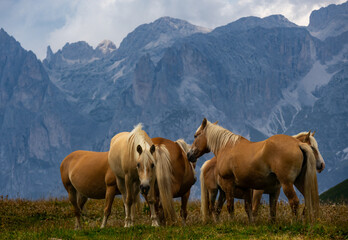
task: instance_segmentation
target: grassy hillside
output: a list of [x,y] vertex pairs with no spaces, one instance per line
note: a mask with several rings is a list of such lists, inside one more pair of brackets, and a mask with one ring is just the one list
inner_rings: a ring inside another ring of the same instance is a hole
[[[115,199],[109,222],[105,229],[99,229],[102,219],[104,200],[88,200],[82,223],[85,230],[77,231],[73,230],[75,221],[70,203],[66,199],[60,200],[54,199],[45,201],[9,200],[5,198],[0,198],[0,239],[113,239],[117,238],[128,239],[242,239],[347,239],[348,231],[348,206],[344,204],[336,205],[321,205],[321,216],[315,224],[304,223],[300,220],[295,220],[291,215],[290,209],[287,203],[282,202],[278,203],[278,214],[277,223],[271,224],[268,219],[268,205],[262,205],[260,214],[256,219],[254,224],[249,225],[243,204],[237,202],[234,220],[229,220],[225,207],[222,213],[222,221],[217,224],[211,223],[205,224],[201,223],[200,202],[194,201],[189,203],[189,214],[186,227],[179,224],[171,226],[154,228],[150,226],[150,220],[147,207],[143,204],[136,217],[136,225],[130,229],[123,228],[124,216],[122,202],[119,198]],[[176,202],[177,213],[179,213],[180,204]]]
[[325,202],[339,203],[342,202],[348,203],[348,179],[346,179],[346,180],[340,183],[326,191],[320,195],[320,200],[324,201]]

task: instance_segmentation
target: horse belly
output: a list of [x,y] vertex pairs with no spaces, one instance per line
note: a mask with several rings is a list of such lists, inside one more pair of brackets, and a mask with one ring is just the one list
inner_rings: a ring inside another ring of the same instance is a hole
[[82,176],[78,174],[74,174],[72,173],[70,177],[71,182],[75,189],[80,193],[85,196],[89,198],[96,199],[103,199],[105,198],[106,190],[106,184],[104,178],[105,176],[97,178],[90,178],[87,176]]

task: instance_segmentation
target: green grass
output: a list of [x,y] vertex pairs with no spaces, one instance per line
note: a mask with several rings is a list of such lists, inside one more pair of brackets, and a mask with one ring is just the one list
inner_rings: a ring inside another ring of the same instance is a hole
[[[154,228],[150,226],[151,222],[148,213],[148,209],[143,203],[136,217],[135,226],[131,228],[124,228],[124,217],[122,201],[118,198],[115,199],[111,216],[105,229],[99,229],[103,216],[104,200],[89,200],[86,205],[84,215],[82,220],[83,230],[75,231],[74,226],[75,220],[70,203],[65,199],[59,200],[55,199],[49,200],[31,201],[18,199],[14,200],[9,200],[5,198],[0,198],[0,239],[348,239],[348,206],[344,204],[331,205],[322,203],[320,218],[313,224],[304,223],[301,219],[297,220],[292,217],[288,204],[283,202],[278,203],[278,212],[277,221],[274,225],[269,222],[268,206],[264,204],[260,209],[260,213],[253,224],[249,225],[243,204],[236,202],[235,217],[230,221],[226,209],[223,209],[220,223],[216,224],[212,222],[205,224],[201,222],[200,205],[198,201],[191,201],[188,208],[189,214],[186,226],[182,226],[180,222],[171,226]],[[179,213],[180,203],[176,202],[177,213]]]

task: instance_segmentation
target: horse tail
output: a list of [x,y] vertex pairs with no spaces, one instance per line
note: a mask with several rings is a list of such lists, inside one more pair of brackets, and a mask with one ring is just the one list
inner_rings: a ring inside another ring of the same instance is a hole
[[304,143],[300,143],[300,149],[302,150],[304,157],[304,163],[302,168],[305,168],[304,179],[304,191],[305,207],[305,211],[306,215],[309,220],[313,220],[318,217],[319,211],[319,197],[317,180],[316,169],[316,160],[312,150],[308,145]]
[[200,170],[201,171],[200,175],[201,193],[201,210],[203,222],[206,222],[208,218],[208,210],[209,212],[208,205],[208,201],[209,201],[208,197],[208,193],[205,182],[204,177],[205,176],[204,172],[205,168],[210,160],[207,160],[202,166]]
[[173,195],[172,190],[172,167],[169,152],[165,146],[161,144],[157,146],[156,152],[156,172],[157,184],[159,189],[160,199],[163,208],[164,214],[166,219],[170,219],[175,222],[177,218],[174,207]]

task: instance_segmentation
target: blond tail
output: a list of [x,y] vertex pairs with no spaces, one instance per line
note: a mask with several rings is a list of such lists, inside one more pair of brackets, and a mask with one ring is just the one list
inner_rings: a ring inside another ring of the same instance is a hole
[[172,167],[170,159],[170,155],[168,151],[164,145],[158,145],[156,151],[156,177],[160,195],[160,199],[164,212],[165,218],[174,222],[177,221],[176,211],[175,213],[174,205],[172,189]]
[[201,193],[201,210],[202,218],[203,222],[206,222],[208,219],[208,213],[209,209],[208,208],[208,204],[209,198],[207,189],[205,184],[204,175],[204,169],[206,165],[209,161],[208,159],[202,166],[200,170],[201,171],[200,175]]
[[317,180],[316,169],[316,162],[315,157],[312,150],[307,144],[302,143],[301,142],[300,147],[305,153],[306,157],[305,162],[306,160],[306,170],[304,178],[304,188],[305,210],[306,216],[309,220],[313,221],[318,217],[319,213],[319,197]]

